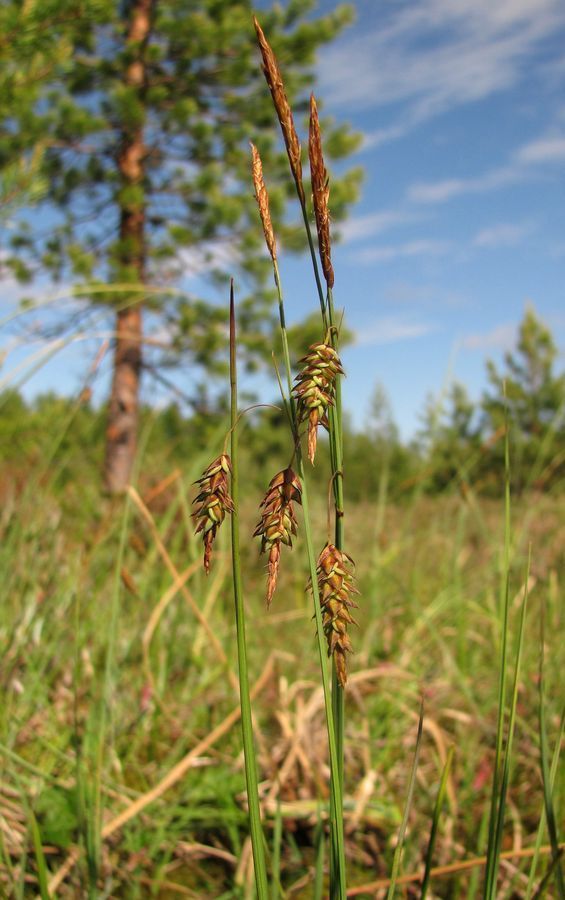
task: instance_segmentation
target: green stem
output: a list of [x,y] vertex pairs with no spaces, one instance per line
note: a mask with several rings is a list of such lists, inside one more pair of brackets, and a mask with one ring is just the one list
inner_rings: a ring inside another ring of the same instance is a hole
[[497,734],[490,811],[484,893],[485,900],[495,900],[498,855],[497,846],[497,824],[500,813],[500,782],[502,770],[506,716],[508,632],[510,598],[509,594],[510,584],[510,539],[511,531],[510,498],[509,424],[508,407],[505,411],[505,502],[504,554],[502,598],[502,621],[498,699]]
[[240,704],[250,828],[254,865],[257,896],[260,900],[268,900],[268,886],[265,860],[264,837],[262,827],[259,800],[257,770],[254,747],[246,643],[245,615],[239,543],[239,479],[237,417],[237,387],[235,319],[233,280],[230,291],[230,376],[231,398],[231,462],[232,466],[231,489],[233,505],[231,534],[232,542],[232,562],[240,690]]
[[[286,328],[282,287],[277,262],[273,260],[274,277],[278,295],[280,324],[284,358],[289,392],[289,401],[292,419],[294,423],[293,432],[298,473],[302,484],[302,501],[307,551],[315,612],[317,639],[324,695],[329,748],[331,777],[330,794],[330,810],[332,845],[330,861],[332,874],[331,896],[344,899],[346,895],[345,858],[344,848],[342,787],[343,779],[343,689],[338,685],[334,664],[333,669],[333,686],[330,692],[327,661],[327,650],[323,628],[320,600],[317,581],[316,559],[311,532],[309,505],[305,470],[296,423],[296,412],[294,398],[292,392],[292,375]],[[341,720],[341,731],[336,729],[335,715]],[[341,516],[336,516],[336,523],[341,520]],[[337,741],[340,733],[342,739]]]
[[[311,530],[309,504],[304,464],[300,446],[298,446],[296,455],[298,472],[302,483],[302,502],[304,517],[304,526],[316,622],[316,632],[324,697],[328,736],[331,776],[330,791],[331,811],[339,811],[343,809],[340,769],[337,745],[332,696],[330,688],[327,660],[327,649],[323,628],[320,599],[317,580],[316,563]],[[343,815],[334,815],[331,830],[334,846],[333,852],[337,869],[335,880],[331,888],[333,896],[345,900],[346,892]]]
[[324,298],[324,293],[321,282],[314,243],[306,205],[299,191],[298,194],[305,227],[313,268],[319,299],[324,329],[327,330],[328,324],[326,306]]
[[[335,509],[335,546],[340,550],[344,550],[344,516],[343,471],[342,408],[341,377],[338,373],[336,377],[335,396],[335,406],[330,412],[330,453]],[[334,662],[332,676],[332,699],[338,762],[338,773],[343,796],[344,770],[344,746],[345,714],[344,691],[338,680],[336,667]],[[333,293],[330,287],[327,298],[327,307],[330,329],[330,339],[334,349],[338,350],[338,336],[335,324]],[[339,808],[335,810],[335,819],[343,819],[343,809]],[[335,865],[335,853],[330,854],[330,863]]]
[[[335,408],[330,409],[329,416],[330,427],[329,432],[330,454],[335,504],[335,546],[340,550],[344,550],[343,503],[343,478],[342,463],[343,457],[342,424],[341,380],[339,374],[336,379],[336,399]],[[330,339],[333,347],[337,350],[338,340],[335,318],[332,289],[328,289],[327,298],[325,302],[311,227],[305,202],[298,190],[298,192],[319,299],[324,330],[330,330]],[[345,714],[343,689],[338,681],[335,663],[332,670],[332,709],[335,731],[336,752],[338,757],[336,770],[340,785],[340,794],[343,790],[343,767],[344,725]],[[330,848],[330,885],[336,885],[335,871],[338,864],[335,836],[332,829],[332,838]],[[334,796],[332,792],[330,813],[332,822],[343,821],[343,807],[333,808]],[[335,888],[330,887],[331,900],[338,896],[335,892]]]

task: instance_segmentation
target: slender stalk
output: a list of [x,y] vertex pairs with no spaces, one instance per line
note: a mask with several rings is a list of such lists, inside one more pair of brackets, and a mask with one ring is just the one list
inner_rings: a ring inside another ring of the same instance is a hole
[[486,870],[485,874],[484,895],[485,900],[493,900],[495,895],[497,859],[496,836],[499,811],[499,799],[500,781],[503,758],[504,731],[506,716],[507,666],[508,628],[509,617],[510,543],[510,492],[509,429],[508,411],[506,408],[505,422],[505,524],[502,603],[502,624],[498,697],[498,714],[496,746],[490,809]]
[[[297,447],[297,468],[302,484],[302,502],[304,517],[304,526],[316,621],[316,632],[324,696],[328,736],[331,776],[330,794],[331,810],[339,811],[343,809],[342,792],[342,783],[339,776],[340,770],[334,720],[332,698],[329,682],[327,660],[327,650],[323,628],[320,600],[317,581],[316,560],[311,533],[309,504],[304,464],[300,446]],[[334,853],[337,869],[332,887],[332,895],[345,900],[346,890],[343,815],[334,815],[331,832],[335,844]]]
[[552,795],[552,790],[548,759],[549,754],[545,713],[544,678],[544,617],[543,610],[540,619],[540,638],[539,689],[539,725],[540,757],[546,824],[552,850],[552,865],[555,875],[555,886],[559,900],[565,900],[565,882],[561,865],[562,851],[559,847],[556,818]]
[[273,837],[272,860],[271,883],[271,900],[278,900],[282,893],[280,881],[280,862],[283,824],[280,800],[280,794],[277,800],[277,805],[274,826]]
[[324,298],[324,293],[320,277],[315,246],[313,239],[311,227],[305,202],[298,194],[306,232],[313,268],[314,275],[318,293],[324,329],[327,330],[328,324],[326,306]]
[[433,814],[429,840],[425,858],[425,869],[422,883],[420,900],[425,900],[429,886],[431,871],[431,867],[439,823],[446,792],[448,779],[454,754],[454,747],[452,746],[449,750],[441,778]]
[[423,700],[421,702],[418,727],[415,750],[408,788],[407,797],[403,817],[399,831],[397,844],[394,855],[390,882],[387,895],[387,900],[393,900],[395,894],[396,884],[398,878],[404,845],[409,816],[411,809],[415,786],[423,729],[424,709]]
[[528,595],[528,586],[531,562],[531,547],[530,545],[525,580],[525,586],[519,626],[513,686],[511,697],[508,730],[505,748],[498,803],[498,811],[495,838],[495,858],[493,867],[492,895],[494,900],[496,880],[502,843],[502,835],[508,786],[510,774],[510,765],[516,718],[516,713],[520,670],[523,651],[524,632]]
[[334,711],[344,719],[339,707],[343,705],[343,691],[337,682],[337,677],[333,666],[332,689],[330,693],[327,660],[327,652],[323,628],[317,580],[316,561],[311,530],[306,475],[296,423],[296,414],[294,398],[292,392],[292,375],[286,327],[282,287],[277,262],[273,261],[274,277],[278,295],[279,313],[283,351],[289,394],[289,403],[294,426],[293,430],[298,474],[302,483],[302,502],[307,551],[315,610],[317,639],[322,677],[328,734],[331,776],[330,799],[330,812],[332,845],[330,861],[332,865],[332,882],[330,889],[332,897],[345,898],[346,894],[345,860],[342,810],[343,737],[338,745]]
[[[344,550],[345,539],[344,534],[343,462],[341,377],[338,373],[336,377],[335,396],[335,406],[330,411],[330,453],[335,509],[335,546],[340,550]],[[332,699],[338,759],[338,770],[341,789],[343,796],[344,768],[345,697],[343,689],[338,680],[336,667],[334,662],[332,674]],[[334,325],[335,320],[333,298],[333,291],[328,289],[327,307],[330,330],[330,339],[334,349],[338,350],[338,335]],[[343,819],[343,808],[335,809],[335,818]],[[335,854],[331,853],[330,860],[335,866]]]
[[[542,812],[540,818],[534,851],[525,896],[525,900],[530,900],[534,887],[534,883],[538,861],[541,850],[544,833],[545,824],[545,798]],[[560,755],[560,751],[565,733],[565,708],[561,716],[560,725],[552,759],[549,778],[550,790],[552,793],[559,764]],[[540,690],[542,685],[540,680]]]
[[254,747],[247,659],[245,617],[239,543],[239,477],[237,419],[237,390],[236,345],[234,291],[232,281],[230,291],[230,377],[231,399],[231,457],[232,469],[231,492],[234,509],[231,518],[232,561],[239,673],[241,717],[249,816],[257,896],[260,900],[268,900],[268,886],[265,860],[264,837],[262,828],[259,802],[257,770]]
[[[343,456],[342,425],[341,377],[339,373],[336,378],[335,397],[335,406],[329,410],[329,434],[330,456],[335,508],[335,546],[340,550],[344,550]],[[317,257],[305,201],[299,196],[316,284],[318,292],[324,330],[329,331],[331,344],[337,351],[338,339],[333,300],[333,292],[329,287],[325,301],[320,277]],[[332,667],[332,711],[334,724],[337,759],[337,775],[340,785],[340,792],[343,797],[345,709],[344,691],[339,682],[335,662]],[[336,899],[335,886],[339,882],[335,877],[336,868],[339,864],[336,851],[336,837],[332,826],[332,838],[330,848],[330,899]],[[330,818],[332,823],[343,820],[343,806],[333,809],[334,797],[332,792],[330,799]]]

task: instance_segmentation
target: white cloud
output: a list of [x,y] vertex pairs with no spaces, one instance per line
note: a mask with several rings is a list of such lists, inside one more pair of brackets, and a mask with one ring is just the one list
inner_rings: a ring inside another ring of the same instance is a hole
[[533,177],[538,177],[541,165],[549,162],[560,163],[565,162],[565,136],[543,136],[520,147],[515,151],[507,164],[467,178],[452,178],[439,181],[413,184],[407,190],[407,199],[413,203],[424,204],[434,204],[446,202],[455,197],[466,194],[481,193],[499,189],[513,183],[524,181]]
[[522,147],[517,153],[516,156],[518,162],[526,165],[551,162],[561,162],[565,161],[565,136],[549,136],[531,142]]
[[507,323],[496,327],[488,332],[482,333],[475,333],[467,335],[461,339],[460,346],[465,349],[477,351],[496,350],[507,350],[514,346],[516,338],[517,329],[515,324]]
[[339,226],[339,232],[343,243],[351,243],[383,233],[391,228],[410,223],[419,218],[416,214],[403,211],[391,210],[385,210],[378,212],[352,217]]
[[356,345],[367,346],[373,346],[393,343],[409,339],[413,339],[424,336],[436,330],[436,326],[431,323],[420,322],[393,316],[384,316],[377,319],[356,333],[355,340]]
[[530,58],[545,41],[555,37],[556,32],[565,27],[565,5],[560,0],[466,0],[421,0],[417,3],[396,2],[377,6],[373,0],[365,5],[365,20],[372,24],[361,33],[356,31],[325,50],[320,68],[321,92],[335,107],[353,109],[379,108],[398,103],[401,107],[398,119],[368,138],[374,145],[397,138],[418,123],[447,110],[513,87],[530,74]]
[[380,128],[374,131],[364,133],[360,150],[365,151],[375,149],[385,144],[389,143],[402,137],[411,129],[411,122],[407,120],[401,124],[400,123],[390,127]]
[[203,277],[219,269],[229,273],[238,265],[240,257],[232,242],[219,240],[211,241],[206,244],[185,248],[177,255],[184,277],[188,279]]
[[480,193],[498,189],[514,182],[521,180],[523,171],[517,166],[509,165],[486,172],[481,175],[463,179],[447,179],[436,182],[414,184],[408,188],[407,195],[410,201],[421,204],[432,204],[445,202],[457,196],[469,193]]
[[377,262],[387,262],[399,258],[424,256],[433,257],[444,255],[449,251],[451,246],[448,242],[428,239],[422,239],[396,245],[384,245],[366,248],[353,253],[353,258],[358,262],[366,264]]
[[525,222],[521,223],[500,223],[483,229],[476,234],[473,240],[473,244],[478,247],[492,249],[502,247],[512,247],[519,244],[535,230],[535,223],[531,222]]

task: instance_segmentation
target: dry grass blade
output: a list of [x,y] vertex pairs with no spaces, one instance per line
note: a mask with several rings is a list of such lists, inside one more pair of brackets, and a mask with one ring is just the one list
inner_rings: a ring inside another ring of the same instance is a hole
[[[237,695],[239,691],[239,685],[237,677],[230,667],[228,659],[222,646],[210,624],[200,609],[186,584],[181,584],[180,589],[198,621],[202,626],[218,658],[227,669],[229,681]],[[175,581],[182,582],[182,577],[172,560],[162,540],[154,520],[134,486],[129,486],[128,492],[134,504],[147,524],[162,559]]]
[[330,224],[329,205],[329,178],[324,162],[320,127],[316,102],[313,93],[310,100],[309,153],[310,168],[314,211],[317,229],[321,266],[328,288],[332,288],[334,284],[334,273],[331,261]]
[[143,667],[147,681],[150,686],[153,695],[156,695],[156,686],[150,664],[149,651],[150,645],[155,631],[159,622],[167,608],[177,594],[183,587],[191,576],[199,567],[199,562],[192,562],[173,582],[154,607],[149,618],[142,637]]
[[392,872],[388,889],[387,900],[391,900],[394,896],[403,854],[405,837],[407,832],[408,822],[413,800],[423,732],[424,710],[424,703],[422,698],[420,709],[415,751],[410,776],[407,795],[403,817],[399,830],[398,839],[394,854],[392,868]]
[[[477,867],[484,867],[487,862],[487,856],[482,856],[432,868],[430,872],[431,877],[442,877]],[[353,897],[365,895],[389,887],[391,882],[391,878],[383,878],[348,889],[346,897]],[[503,851],[500,855],[500,860],[524,859],[532,857],[536,851],[534,847],[518,850]],[[419,872],[399,876],[396,880],[397,885],[416,884],[422,881],[423,873]],[[552,849],[550,845],[540,848],[539,852],[543,855],[548,855],[552,853]],[[565,850],[565,844],[561,844],[560,848]]]
[[301,202],[305,201],[302,179],[301,149],[293,119],[292,112],[286,94],[282,77],[276,57],[256,17],[253,20],[263,61],[263,69],[281,127],[284,141],[286,147],[291,169]]
[[[229,731],[240,718],[241,713],[239,703],[227,717],[181,759],[154,787],[136,799],[102,828],[102,839],[107,839],[161,796],[180,780],[192,766],[196,759],[204,753]],[[69,854],[65,862],[49,881],[48,890],[53,893],[61,885],[80,857],[80,849],[74,848]],[[271,654],[251,691],[252,700],[262,691],[273,675],[275,664],[275,654]]]

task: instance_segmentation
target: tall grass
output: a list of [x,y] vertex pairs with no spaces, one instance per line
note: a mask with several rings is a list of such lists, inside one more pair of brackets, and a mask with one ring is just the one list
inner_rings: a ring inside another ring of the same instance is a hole
[[[258,503],[246,481],[244,420],[238,410],[234,296],[231,301],[231,418],[213,439],[220,445],[226,431],[231,444],[231,555],[225,529],[214,528],[214,570],[207,580],[197,565],[200,550],[190,517],[191,484],[209,461],[199,454],[175,475],[166,456],[148,459],[142,442],[135,482],[123,502],[100,501],[92,472],[66,490],[84,518],[79,541],[52,479],[30,478],[30,490],[2,508],[0,519],[2,687],[6,700],[0,712],[0,890],[11,896],[158,896],[227,897],[256,896],[396,896],[404,884],[425,895],[496,898],[563,896],[559,761],[565,723],[557,691],[563,665],[559,525],[565,512],[563,496],[536,497],[510,507],[511,447],[506,443],[504,510],[467,493],[429,500],[418,487],[399,506],[389,504],[383,472],[378,510],[358,503],[345,536],[341,391],[339,373],[328,412],[328,492],[312,492],[296,384],[288,344],[282,279],[274,235],[262,217],[277,291],[283,357],[282,400],[289,422],[288,451],[301,483],[302,533],[292,552],[284,546],[275,604],[265,612],[258,549],[249,545]],[[355,664],[345,689],[333,658],[330,671],[317,548],[326,540],[358,560],[362,598]],[[322,207],[316,219],[320,264],[287,107],[275,91],[320,305],[320,340],[339,352],[339,319],[335,309]],[[427,700],[409,773],[414,718],[422,692]],[[46,470],[56,464],[59,436],[49,436]],[[548,623],[540,644],[537,625],[541,593]],[[345,718],[346,690],[353,698]],[[545,821],[550,843],[542,843]]]

